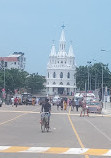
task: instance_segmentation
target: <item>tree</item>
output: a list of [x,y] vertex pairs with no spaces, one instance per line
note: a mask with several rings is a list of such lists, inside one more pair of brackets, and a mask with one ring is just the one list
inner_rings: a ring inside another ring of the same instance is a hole
[[30,89],[30,92],[33,93],[31,94],[36,93],[40,90],[44,88],[44,83],[46,80],[44,79],[46,78],[37,74],[33,73],[34,74],[28,75],[30,76],[26,78],[26,88],[27,90]]
[[77,88],[81,90],[84,90],[85,88],[85,81],[87,84],[87,78],[88,74],[87,76],[88,69],[87,66],[79,66],[76,70],[76,83],[77,81],[76,85],[77,83]]
[[95,63],[95,64],[88,66],[90,67],[86,66],[79,66],[76,71],[76,72],[77,88],[81,90],[84,90],[85,88],[85,83],[88,84],[88,67],[89,69],[89,73],[91,84],[91,90],[94,90],[98,88],[101,89],[102,83],[102,67],[103,69],[103,87],[107,86],[108,87],[110,88],[111,86],[111,73],[108,68],[108,65],[104,65],[103,63]]

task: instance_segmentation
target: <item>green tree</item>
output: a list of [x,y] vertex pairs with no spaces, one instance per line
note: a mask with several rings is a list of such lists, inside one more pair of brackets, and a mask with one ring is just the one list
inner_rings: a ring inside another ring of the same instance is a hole
[[108,87],[110,88],[111,86],[111,72],[109,70],[108,65],[104,65],[103,63],[95,63],[95,64],[88,66],[90,67],[86,66],[79,66],[76,71],[76,72],[77,88],[81,90],[84,90],[85,88],[85,82],[88,86],[88,70],[89,68],[89,72],[90,76],[89,74],[91,81],[91,90],[94,90],[99,88],[100,89],[101,89],[102,81],[102,67],[103,69],[103,87],[107,86]]
[[76,76],[77,88],[81,90],[84,90],[85,88],[85,83],[87,83],[88,70],[87,66],[79,66],[76,70]]
[[32,94],[35,93],[40,92],[38,91],[44,88],[44,84],[46,80],[44,79],[46,78],[37,74],[34,73],[30,75],[26,78],[26,89],[29,89]]

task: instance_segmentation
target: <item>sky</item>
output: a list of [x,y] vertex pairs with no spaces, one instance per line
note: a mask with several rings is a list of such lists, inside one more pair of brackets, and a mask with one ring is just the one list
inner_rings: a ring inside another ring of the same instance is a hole
[[[0,56],[2,57],[7,56],[14,52],[24,52],[26,59],[26,66],[25,70],[30,73],[37,73],[40,75],[46,75],[46,70],[53,39],[55,42],[56,50],[58,52],[60,35],[62,30],[61,26],[64,24],[65,26],[66,50],[67,52],[69,48],[70,42],[72,41],[75,57],[77,67],[78,66],[83,65],[87,65],[87,62],[90,61],[93,63],[98,62],[102,62],[105,64],[109,64],[109,68],[111,72],[111,0],[0,0]],[[101,51],[103,49],[106,51]]]

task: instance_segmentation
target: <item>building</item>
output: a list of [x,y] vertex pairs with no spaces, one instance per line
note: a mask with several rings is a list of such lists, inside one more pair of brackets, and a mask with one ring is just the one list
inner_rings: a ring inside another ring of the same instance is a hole
[[4,57],[0,57],[0,66],[1,68],[4,67],[7,69],[11,69],[11,68],[23,70],[25,69],[25,62],[26,60],[24,56],[24,53],[20,52],[13,52],[15,53],[8,55],[10,56]]
[[47,74],[46,79],[47,83],[46,84],[47,94],[50,95],[54,95],[58,94],[65,95],[72,95],[76,90],[76,79],[75,72],[76,74],[75,57],[73,51],[72,43],[71,46],[70,44],[69,50],[70,51],[66,52],[66,43],[64,31],[64,27],[63,27],[60,38],[59,45],[59,50],[57,54],[56,51],[54,43],[52,46],[51,52],[49,56],[49,61],[47,65]]

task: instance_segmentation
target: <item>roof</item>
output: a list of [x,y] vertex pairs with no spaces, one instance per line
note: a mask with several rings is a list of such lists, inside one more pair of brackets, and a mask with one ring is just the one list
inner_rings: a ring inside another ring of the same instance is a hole
[[0,61],[10,62],[14,62],[18,61],[17,58],[18,57],[0,57]]
[[11,54],[7,57],[20,57],[22,55],[18,54]]

